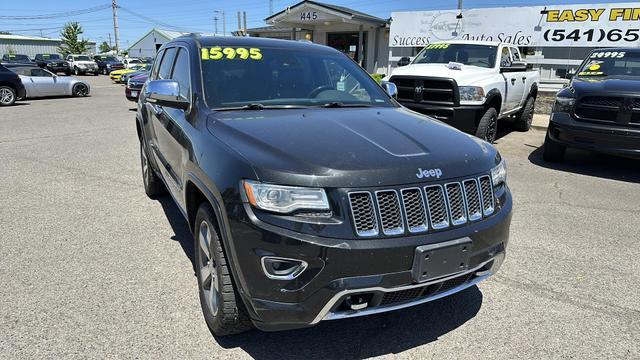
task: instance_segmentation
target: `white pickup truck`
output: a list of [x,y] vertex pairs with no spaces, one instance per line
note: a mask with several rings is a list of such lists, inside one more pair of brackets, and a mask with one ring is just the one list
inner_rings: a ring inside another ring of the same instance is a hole
[[538,88],[539,74],[538,70],[528,70],[518,48],[510,44],[494,42],[464,41],[452,41],[440,43],[433,43],[427,46],[407,65],[396,68],[383,80],[393,82],[397,87],[397,100],[405,106],[413,110],[440,120],[457,128],[491,142],[496,138],[498,120],[509,117],[515,117],[514,127],[521,131],[527,131],[531,125]]

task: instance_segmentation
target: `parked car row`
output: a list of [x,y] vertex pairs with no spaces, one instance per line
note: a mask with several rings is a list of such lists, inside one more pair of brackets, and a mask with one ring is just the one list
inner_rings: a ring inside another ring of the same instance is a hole
[[70,54],[63,58],[60,54],[50,53],[52,54],[35,54],[34,60],[23,54],[4,54],[2,58],[2,63],[9,64],[19,64],[36,65],[55,74],[60,73],[79,75],[84,75],[88,74],[97,75],[100,73],[108,75],[115,70],[134,68],[141,65],[149,65],[154,59],[146,58],[126,58],[121,61],[116,56],[110,55],[96,55],[92,57],[88,55],[80,54]]

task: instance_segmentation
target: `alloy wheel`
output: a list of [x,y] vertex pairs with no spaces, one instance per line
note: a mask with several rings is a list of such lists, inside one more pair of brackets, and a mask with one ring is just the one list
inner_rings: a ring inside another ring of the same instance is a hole
[[14,100],[14,95],[12,91],[6,88],[2,88],[1,90],[0,88],[0,103],[4,104],[5,105],[11,104]]
[[88,95],[87,94],[87,88],[86,86],[82,84],[78,84],[75,88],[75,95],[79,97]]
[[199,277],[200,285],[204,295],[205,301],[212,315],[216,315],[218,311],[220,300],[219,284],[218,284],[216,263],[211,253],[211,245],[212,235],[211,230],[207,221],[203,221],[200,225],[198,233],[198,244],[199,260],[197,271],[199,271]]
[[494,142],[496,138],[497,128],[497,118],[498,117],[494,116],[490,119],[489,125],[487,128],[485,138],[484,140],[488,142],[488,143],[492,143]]
[[149,178],[149,164],[146,152],[146,148],[143,142],[141,144],[141,160],[143,180],[146,189],[147,186],[148,188]]

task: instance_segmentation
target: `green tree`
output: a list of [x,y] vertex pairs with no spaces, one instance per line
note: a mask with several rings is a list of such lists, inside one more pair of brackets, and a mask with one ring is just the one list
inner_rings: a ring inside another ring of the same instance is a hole
[[104,53],[108,52],[112,50],[114,50],[114,48],[110,46],[109,45],[106,41],[103,41],[99,46],[99,51],[100,53]]
[[79,36],[83,33],[83,29],[81,25],[77,22],[70,22],[65,24],[60,34],[61,35],[62,43],[58,48],[59,52],[64,56],[71,54],[80,54],[87,51],[88,40],[83,39],[79,40]]

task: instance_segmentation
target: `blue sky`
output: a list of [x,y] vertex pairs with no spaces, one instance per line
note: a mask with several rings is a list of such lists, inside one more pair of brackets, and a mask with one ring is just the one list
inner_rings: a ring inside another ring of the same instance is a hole
[[[153,27],[168,28],[157,23],[159,22],[174,26],[174,30],[189,31],[214,32],[214,11],[226,11],[227,32],[237,29],[237,11],[246,11],[248,27],[264,26],[263,19],[269,15],[269,0],[118,0],[119,5],[136,13],[145,15],[147,19],[141,18],[125,11],[119,11],[121,47],[125,48]],[[113,33],[111,10],[105,9],[97,12],[63,18],[23,20],[8,20],[0,18],[0,31],[12,30],[16,33],[28,35],[44,35],[50,37],[58,37],[60,27],[67,21],[79,21],[85,29],[84,36],[99,43],[108,39],[108,33]],[[376,16],[386,18],[394,11],[449,9],[457,7],[457,0],[336,0],[326,2],[349,7]],[[0,16],[29,16],[85,9],[110,3],[110,0],[58,1],[44,0],[24,0],[18,1],[0,0],[2,7]],[[625,2],[633,1],[607,1],[563,0],[559,1],[517,0],[464,0],[464,8],[538,5]],[[273,7],[276,12],[298,2],[287,0],[273,0]],[[222,32],[222,20],[218,20],[218,31]]]

